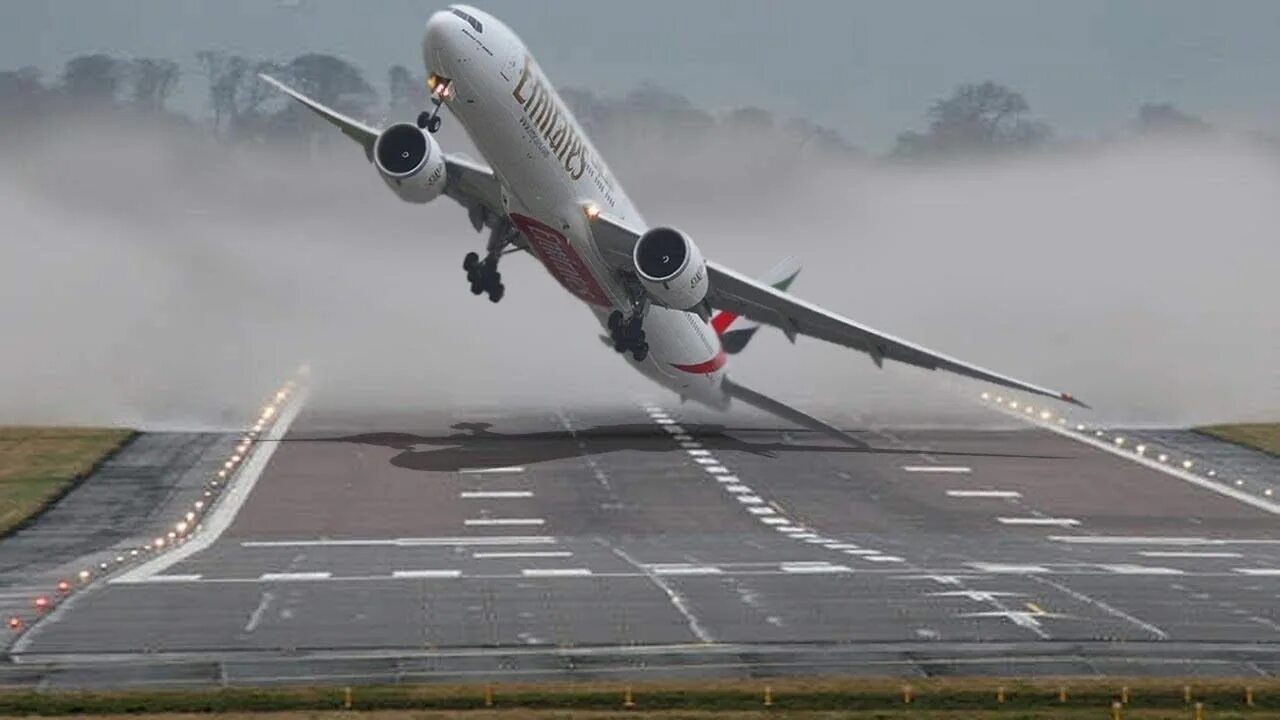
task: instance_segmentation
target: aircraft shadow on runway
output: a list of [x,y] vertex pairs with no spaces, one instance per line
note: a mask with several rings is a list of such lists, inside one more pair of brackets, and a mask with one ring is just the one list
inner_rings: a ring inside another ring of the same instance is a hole
[[[284,442],[341,442],[381,446],[401,451],[389,461],[393,466],[414,470],[448,472],[471,468],[522,466],[563,459],[623,451],[672,452],[677,449],[671,438],[651,424],[606,425],[572,431],[548,431],[525,433],[497,433],[491,431],[493,424],[484,422],[464,422],[451,426],[457,433],[433,436],[394,432],[379,432],[320,438],[290,438]],[[987,452],[942,452],[934,449],[857,447],[839,445],[773,441],[751,442],[725,434],[726,426],[712,424],[686,425],[685,429],[705,448],[714,451],[735,451],[773,459],[783,453],[802,452],[904,455],[928,454],[949,457],[986,457],[1052,459],[1058,456]],[[787,431],[796,435],[811,435],[805,431]]]

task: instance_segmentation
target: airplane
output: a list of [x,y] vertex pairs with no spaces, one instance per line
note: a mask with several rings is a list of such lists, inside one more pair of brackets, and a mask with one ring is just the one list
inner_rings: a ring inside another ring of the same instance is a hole
[[[861,446],[848,434],[822,420],[738,383],[727,374],[728,355],[741,350],[760,323],[778,328],[794,343],[798,336],[812,337],[866,353],[879,368],[888,360],[959,375],[1083,406],[1072,395],[1031,384],[959,360],[866,326],[787,293],[799,266],[783,265],[761,281],[707,259],[691,237],[675,227],[647,223],[519,37],[496,18],[471,6],[453,5],[429,16],[421,44],[431,104],[413,123],[400,121],[381,130],[335,111],[268,75],[259,77],[309,108],[361,145],[384,182],[403,201],[422,204],[446,195],[464,207],[476,232],[489,231],[484,256],[470,251],[462,261],[472,293],[499,302],[505,295],[498,262],[506,253],[525,251],[536,257],[562,286],[584,304],[607,334],[600,336],[636,370],[686,399],[723,411],[737,400],[804,427]],[[442,126],[441,108],[447,106],[489,165],[442,151],[434,135]]]

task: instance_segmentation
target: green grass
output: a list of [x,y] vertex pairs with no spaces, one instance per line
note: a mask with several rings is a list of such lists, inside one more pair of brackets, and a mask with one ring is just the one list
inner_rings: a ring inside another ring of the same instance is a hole
[[1273,455],[1280,456],[1280,423],[1252,423],[1248,424],[1232,424],[1216,425],[1197,428],[1198,431],[1226,441],[1250,447]]
[[12,427],[0,429],[0,537],[6,535],[59,497],[76,481],[88,473],[103,459],[116,450],[134,434],[131,430],[87,428],[33,428]]
[[[473,685],[400,685],[341,687],[228,689],[109,692],[0,691],[0,717],[85,715],[178,718],[211,713],[238,715],[269,713],[282,720],[335,717],[347,707],[387,720],[435,717],[610,718],[640,715],[665,718],[851,718],[863,720],[1061,719],[1110,719],[1113,703],[1126,694],[1129,702],[1121,708],[1122,720],[1194,719],[1195,703],[1203,703],[1203,720],[1280,720],[1280,679],[1260,678],[1187,681],[1172,679],[1065,679],[1015,680],[950,678],[910,681],[880,679],[730,680],[695,683],[638,683],[630,687],[615,683],[576,683]],[[1253,706],[1246,705],[1246,687],[1252,692]],[[910,704],[905,703],[904,689],[910,686]],[[767,687],[772,705],[764,706]],[[634,705],[623,707],[628,696]]]

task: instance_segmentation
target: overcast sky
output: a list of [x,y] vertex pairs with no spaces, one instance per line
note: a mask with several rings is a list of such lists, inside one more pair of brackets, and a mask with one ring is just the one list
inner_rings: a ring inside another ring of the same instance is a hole
[[[621,94],[648,79],[686,94],[710,110],[753,104],[824,123],[870,150],[883,150],[904,127],[917,125],[929,102],[961,82],[994,79],[1023,91],[1036,113],[1070,138],[1120,131],[1143,101],[1168,101],[1222,125],[1269,130],[1280,126],[1280,1],[1157,0],[1125,2],[1113,0],[930,0],[803,2],[653,0],[625,2],[603,0],[489,0],[474,3],[503,19],[521,35],[557,85],[582,87],[605,94]],[[53,75],[70,56],[87,51],[172,58],[194,76],[194,52],[216,49],[284,60],[306,51],[336,52],[356,62],[383,88],[386,68],[398,62],[419,69],[418,44],[424,20],[444,3],[405,0],[0,0],[0,69],[34,65]],[[189,113],[203,110],[203,80],[192,76],[177,103]]]

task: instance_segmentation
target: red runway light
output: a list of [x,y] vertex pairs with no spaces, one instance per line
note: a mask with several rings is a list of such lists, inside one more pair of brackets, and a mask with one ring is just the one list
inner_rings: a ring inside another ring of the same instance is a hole
[[23,624],[20,618],[15,616],[8,619],[7,624],[8,628],[13,631],[17,631],[21,629]]
[[57,583],[57,588],[58,592],[63,593],[69,592],[71,587],[69,581],[63,580]]
[[35,599],[34,603],[35,607],[39,610],[44,610],[48,609],[50,605],[50,599],[46,596],[40,596]]

